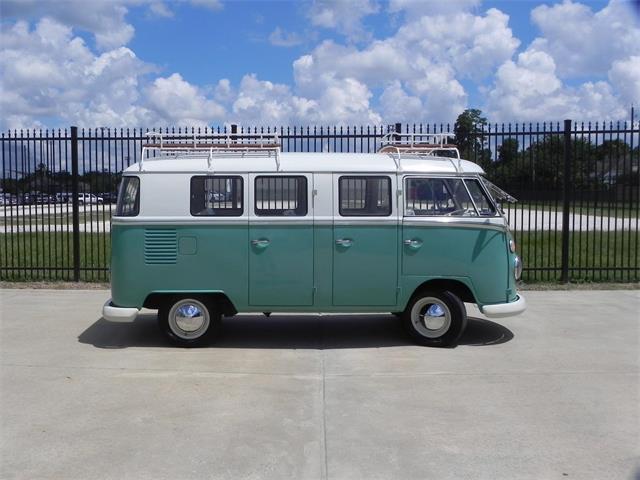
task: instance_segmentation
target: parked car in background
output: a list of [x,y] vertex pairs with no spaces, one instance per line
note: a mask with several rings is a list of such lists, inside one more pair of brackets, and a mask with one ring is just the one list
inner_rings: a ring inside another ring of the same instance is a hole
[[80,205],[91,204],[102,204],[105,202],[104,201],[103,197],[94,195],[95,194],[83,193],[79,193],[78,196],[78,201]]
[[98,197],[103,199],[104,204],[112,204],[116,203],[117,197],[117,192],[104,192],[98,194]]
[[52,203],[55,201],[55,197],[51,197],[50,195],[42,193],[38,193],[32,196],[33,200],[33,203],[38,204],[47,204]]
[[71,201],[72,195],[71,193],[67,192],[57,192],[55,196],[55,202],[58,203],[67,203]]
[[7,193],[2,193],[4,194],[0,194],[0,205],[17,205],[18,203],[18,199],[16,195]]

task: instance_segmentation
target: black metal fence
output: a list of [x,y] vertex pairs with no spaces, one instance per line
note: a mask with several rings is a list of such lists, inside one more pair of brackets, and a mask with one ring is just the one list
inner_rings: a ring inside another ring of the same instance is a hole
[[[640,179],[639,124],[632,122],[602,123],[576,123],[572,121],[530,124],[484,125],[467,132],[457,131],[456,141],[463,157],[482,165],[489,179],[516,197],[519,203],[503,205],[521,254],[525,259],[524,281],[601,281],[632,282],[640,280],[639,244]],[[24,130],[2,133],[2,210],[0,234],[0,280],[36,280],[107,281],[110,252],[110,221],[121,170],[139,160],[142,148],[148,141],[147,132],[154,131],[183,135],[186,142],[195,134],[227,133],[226,128],[116,129],[71,129]],[[375,152],[380,146],[382,136],[390,132],[411,133],[454,132],[454,126],[447,124],[394,125],[389,126],[329,127],[234,128],[230,133],[278,133],[283,151],[344,152]]]

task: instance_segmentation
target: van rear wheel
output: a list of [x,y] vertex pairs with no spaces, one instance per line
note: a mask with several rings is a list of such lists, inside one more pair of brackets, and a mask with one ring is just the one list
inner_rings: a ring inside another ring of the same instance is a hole
[[454,294],[448,291],[423,291],[415,294],[403,314],[403,321],[409,333],[419,345],[442,347],[454,346],[466,328],[467,320],[466,310],[462,301]]
[[219,333],[221,321],[221,314],[212,302],[202,298],[194,297],[171,298],[160,307],[158,315],[159,324],[164,333],[172,343],[184,347],[197,347],[209,344]]

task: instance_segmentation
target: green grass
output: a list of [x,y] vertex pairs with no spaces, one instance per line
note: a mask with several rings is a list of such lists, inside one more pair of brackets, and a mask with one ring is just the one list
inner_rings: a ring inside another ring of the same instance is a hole
[[[13,225],[15,227],[25,224],[28,225],[38,225],[38,228],[45,225],[71,225],[73,222],[73,217],[71,212],[65,212],[55,211],[32,212],[30,215],[27,209],[23,214],[21,210],[17,215],[10,216],[8,215],[5,217],[0,211],[0,226],[5,226],[9,228]],[[94,222],[109,224],[111,219],[111,211],[107,210],[103,212],[103,211],[82,212],[79,213],[79,224]]]
[[[73,280],[72,233],[28,233],[0,234],[0,280],[21,281],[62,280],[69,281]],[[87,282],[97,281],[101,282],[108,281],[108,272],[98,270],[102,268],[108,268],[110,259],[110,235],[103,233],[80,233],[80,248],[81,270],[81,275],[80,280]],[[1,270],[7,267],[25,267],[28,271],[12,270]],[[42,267],[57,269],[48,271]]]
[[[640,232],[575,232],[570,235],[570,279],[574,282],[640,282],[638,250],[640,241]],[[65,233],[38,234],[34,233],[0,234],[0,280],[22,281],[73,280],[71,234]],[[561,255],[561,232],[538,232],[515,233],[518,251],[524,261],[525,269],[522,280],[526,283],[555,282],[560,281]],[[81,270],[81,281],[96,282],[108,281],[108,272],[98,270],[108,268],[110,255],[110,234],[97,233],[91,234],[80,233],[81,268],[94,270]],[[2,270],[2,267],[26,267],[27,271]],[[61,269],[56,271],[42,270],[45,266]],[[636,270],[621,270],[630,267]],[[602,267],[611,270],[597,270]]]
[[[595,231],[591,232],[570,232],[569,258],[569,277],[572,282],[635,282],[640,281],[639,261],[638,254],[640,235],[638,231],[611,232]],[[515,232],[515,236],[518,252],[523,259],[525,268],[523,279],[524,283],[555,282],[560,280],[562,241],[561,232],[550,232]],[[636,270],[622,270],[630,267]],[[598,270],[605,267],[611,270]]]

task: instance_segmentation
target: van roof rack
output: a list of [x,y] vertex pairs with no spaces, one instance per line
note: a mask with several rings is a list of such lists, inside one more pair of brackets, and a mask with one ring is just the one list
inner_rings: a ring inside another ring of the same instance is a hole
[[[440,152],[453,152],[456,157],[446,157],[454,166],[459,173],[460,167],[459,162],[461,159],[459,151],[455,144],[446,143],[448,138],[452,138],[456,136],[451,132],[441,133],[404,133],[390,132],[381,137],[381,146],[377,153],[385,153],[392,154],[396,163],[397,168],[400,168],[400,164],[402,157],[407,155],[420,157],[425,156],[434,156],[438,157]],[[459,160],[457,166],[453,159]]]
[[454,134],[449,132],[443,133],[400,133],[390,132],[382,137],[379,153],[412,153],[424,155],[434,155],[438,152],[449,151],[456,153],[456,158],[460,158],[459,150],[455,144],[446,143],[448,138],[455,138]]
[[[277,169],[280,169],[280,155],[281,145],[277,134],[246,133],[198,134],[170,134],[158,132],[149,132],[145,135],[154,142],[143,145],[139,167],[141,171],[144,159],[164,157],[193,156],[207,156],[208,165],[211,169],[214,156],[223,156],[236,155],[242,157],[274,157]],[[152,151],[154,156],[149,156]]]

